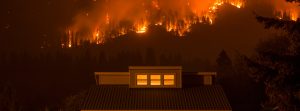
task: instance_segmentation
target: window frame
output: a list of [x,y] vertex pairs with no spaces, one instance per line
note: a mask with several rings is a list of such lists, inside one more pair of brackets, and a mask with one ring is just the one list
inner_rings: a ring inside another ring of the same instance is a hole
[[[167,74],[163,74],[163,86],[172,86],[176,86],[176,76],[175,75],[177,74],[171,73]],[[166,85],[165,82],[166,81],[171,81],[172,80],[173,82],[174,83],[170,85]],[[171,76],[169,75],[173,76],[173,79],[169,79],[165,79],[165,76]]]
[[[181,84],[176,82],[180,82],[180,80],[176,80],[181,78],[179,77],[178,79],[177,75],[178,76],[177,72],[136,72],[134,77],[135,77],[134,80],[135,80],[134,87],[137,88],[180,88],[182,87],[177,85]],[[154,80],[152,79],[151,79],[151,75],[157,75],[161,78],[157,79],[154,79],[155,82],[156,80],[156,83],[161,82],[158,84],[151,84],[151,80],[152,81]],[[147,79],[138,79],[138,75],[142,75],[146,76],[147,74]],[[144,83],[146,83],[147,80],[147,84],[137,84],[139,83],[137,82],[141,80],[144,80]],[[172,79],[164,79],[166,78],[164,77],[169,75],[173,77]],[[169,83],[173,82],[173,84],[166,84],[165,86],[165,81],[169,81]]]
[[[153,86],[162,86],[163,85],[162,82],[162,74],[158,73],[159,74],[154,73],[154,74],[149,73],[150,79],[149,78],[150,82],[149,80],[150,84],[148,85]],[[155,85],[156,84],[152,84],[152,81],[159,81],[159,84]],[[159,79],[152,79],[152,76],[159,76]]]
[[[139,86],[148,86],[148,75],[146,74],[136,74],[136,85]],[[147,78],[145,79],[138,79],[138,76],[145,76]],[[146,81],[146,84],[139,84],[139,81]]]

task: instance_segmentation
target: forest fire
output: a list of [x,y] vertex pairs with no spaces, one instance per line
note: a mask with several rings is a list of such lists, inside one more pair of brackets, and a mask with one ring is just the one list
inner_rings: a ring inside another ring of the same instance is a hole
[[299,4],[294,3],[286,2],[282,0],[277,0],[275,3],[276,7],[275,5],[276,10],[275,11],[275,15],[276,15],[278,19],[289,20],[297,21],[297,20],[300,16],[300,11]]
[[288,10],[282,11],[284,10],[282,10],[275,12],[277,14],[277,18],[280,19],[286,19],[290,20],[297,21],[297,20],[299,17],[299,12],[296,11],[296,9],[290,9]]
[[141,21],[143,22],[139,22],[135,24],[135,28],[134,29],[136,33],[141,33],[139,34],[144,33],[147,31],[147,27],[149,24],[145,21]]
[[[102,9],[103,15],[98,13],[93,16],[97,16],[96,21],[89,23],[82,23],[82,21],[91,21],[91,19],[96,19],[93,17],[89,18],[93,14],[89,14],[85,16],[79,16],[77,21],[71,27],[67,29],[66,36],[62,40],[62,47],[71,47],[74,45],[80,45],[80,41],[89,41],[90,43],[103,44],[107,38],[114,38],[123,35],[127,34],[129,32],[134,32],[138,34],[146,33],[149,25],[153,25],[157,26],[162,27],[167,31],[172,33],[177,36],[181,37],[185,36],[186,33],[190,32],[190,29],[193,24],[202,23],[213,24],[216,17],[215,13],[217,12],[218,8],[224,4],[228,4],[233,6],[237,8],[242,8],[245,4],[245,0],[208,0],[204,1],[192,0],[178,0],[178,3],[174,3],[174,1],[170,0],[163,0],[165,1],[157,0],[146,1],[140,0],[136,0],[132,3],[130,3],[119,0],[110,1],[106,0],[104,4],[105,9]],[[121,10],[117,10],[112,7],[117,7]],[[88,24],[90,26],[85,26]]]
[[145,33],[147,31],[147,27],[145,26],[141,26],[143,27],[138,27],[137,31],[135,32],[138,33]]
[[[101,44],[105,43],[106,39],[111,38],[115,38],[126,34],[130,32],[134,32],[138,34],[142,34],[147,32],[148,26],[152,25],[163,28],[167,31],[179,37],[183,37],[192,29],[190,29],[193,24],[203,23],[206,24],[214,24],[217,12],[219,8],[225,4],[233,6],[239,9],[244,7],[246,4],[246,0],[206,0],[202,1],[196,0],[177,0],[175,4],[173,0],[153,0],[149,1],[141,0],[132,0],[132,2],[127,2],[120,0],[115,0],[111,1],[107,0],[102,5],[97,7],[105,7],[105,8],[97,10],[93,13],[89,14],[86,16],[79,15],[75,22],[71,27],[67,29],[68,31],[65,36],[62,40],[62,44],[67,44],[67,47],[71,47],[74,45],[80,45],[80,41],[87,41],[91,43]],[[276,11],[275,15],[280,19],[286,19],[297,20],[299,14],[294,8],[296,4],[288,3],[288,4],[283,1],[285,0],[277,0],[286,3],[281,6],[282,5],[276,5]],[[62,47],[66,47],[66,45],[62,45]],[[117,9],[113,7],[118,7]],[[278,2],[279,4],[282,2]]]

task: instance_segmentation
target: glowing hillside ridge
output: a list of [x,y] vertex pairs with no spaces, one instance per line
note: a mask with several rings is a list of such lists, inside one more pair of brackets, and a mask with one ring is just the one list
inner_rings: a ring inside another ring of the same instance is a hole
[[[89,41],[90,43],[101,44],[105,43],[106,39],[119,37],[126,34],[130,32],[134,32],[138,34],[142,34],[147,32],[149,25],[153,25],[163,27],[167,31],[172,33],[176,36],[180,37],[184,37],[187,33],[191,31],[191,26],[198,23],[215,24],[216,13],[220,7],[226,4],[232,5],[238,9],[243,8],[246,4],[246,0],[178,0],[174,5],[174,0],[148,0],[152,2],[145,2],[145,0],[127,0],[125,3],[124,0],[113,0],[113,4],[112,1],[106,0],[106,3],[111,5],[104,5],[108,9],[104,11],[105,13],[100,18],[96,18],[99,21],[91,21],[88,19],[80,19],[71,26],[66,29],[66,36],[62,40],[62,47],[71,47],[74,45],[80,45],[80,41]],[[290,3],[283,0],[273,0],[269,3],[273,3],[275,16],[279,19],[292,20],[296,21],[299,17],[300,13],[299,5],[295,3]],[[88,30],[82,30],[81,31],[82,27],[86,27],[86,23],[83,22],[86,21],[90,22]],[[115,6],[120,1],[122,5],[119,7]],[[86,14],[85,18],[89,18],[91,14]],[[132,5],[130,1],[132,1],[134,5]],[[127,7],[123,9],[125,10],[124,12],[122,7]],[[115,7],[119,8],[116,11]],[[165,5],[167,4],[173,4],[171,5]],[[90,17],[94,19],[94,17]]]
[[[164,27],[166,31],[171,32],[175,35],[181,37],[190,31],[191,25],[199,23],[204,23],[213,24],[216,17],[216,12],[218,11],[219,7],[225,4],[229,4],[237,8],[241,8],[245,6],[245,0],[207,0],[204,2],[197,0],[176,0],[182,4],[171,6],[165,6],[164,2],[169,1],[167,0],[161,1],[157,0],[153,0],[149,3],[144,2],[141,0],[136,0],[141,7],[139,8],[137,16],[131,17],[126,17],[122,18],[117,17],[119,12],[109,11],[113,8],[107,5],[108,9],[104,16],[101,18],[90,27],[91,31],[89,32],[82,32],[77,24],[67,29],[66,33],[67,37],[62,39],[62,47],[72,47],[73,44],[80,45],[80,41],[88,41],[91,43],[104,44],[106,38],[113,38],[121,36],[126,34],[129,32],[135,32],[140,34],[147,32],[148,26],[153,25]],[[124,19],[130,22],[128,24],[124,24]],[[134,12],[126,11],[126,15]],[[172,0],[168,2],[173,3],[175,2]],[[88,33],[83,35],[82,33]],[[87,16],[90,14],[86,14]]]

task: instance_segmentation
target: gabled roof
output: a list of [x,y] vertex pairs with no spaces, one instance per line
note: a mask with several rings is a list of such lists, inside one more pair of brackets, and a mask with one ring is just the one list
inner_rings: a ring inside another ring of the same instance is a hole
[[152,89],[146,88],[148,89],[142,89],[128,88],[128,86],[113,86],[109,85],[107,86],[96,86],[88,90],[82,102],[82,110],[231,110],[230,104],[227,99],[221,86],[215,85],[211,86],[207,86],[187,87],[180,89]]

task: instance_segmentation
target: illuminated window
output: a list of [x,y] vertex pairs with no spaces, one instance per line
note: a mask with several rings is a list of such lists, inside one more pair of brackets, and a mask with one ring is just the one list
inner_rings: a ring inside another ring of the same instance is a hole
[[147,85],[147,75],[137,75],[137,85]]
[[164,85],[174,85],[175,84],[174,79],[174,75],[164,75]]
[[161,75],[150,75],[151,83],[151,85],[161,85]]

